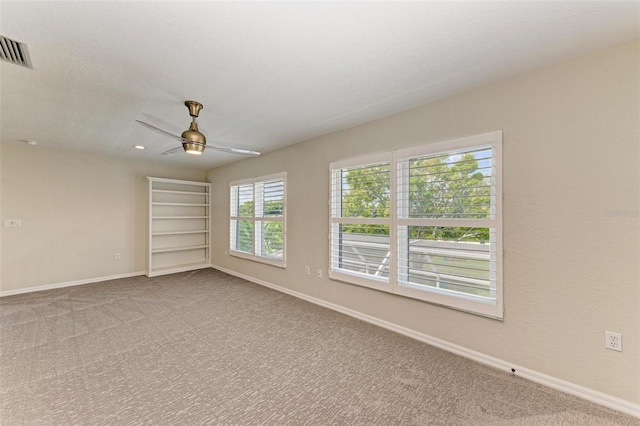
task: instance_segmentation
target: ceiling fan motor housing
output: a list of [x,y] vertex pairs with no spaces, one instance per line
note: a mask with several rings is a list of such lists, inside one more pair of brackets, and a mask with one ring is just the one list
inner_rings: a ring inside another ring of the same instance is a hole
[[190,128],[181,134],[184,143],[182,143],[184,151],[190,154],[202,154],[205,148],[206,140],[205,136],[198,131],[197,123],[195,123],[195,118],[193,118]]
[[204,135],[199,130],[194,118],[191,123],[190,128],[182,133],[181,137],[187,141],[202,144],[206,144],[206,139]]
[[196,154],[201,154],[204,150],[206,142],[206,138],[199,130],[196,121],[196,117],[198,117],[199,113],[203,108],[202,104],[198,102],[189,100],[184,102],[187,107],[192,118],[191,124],[188,130],[184,131],[181,136],[184,141],[182,146],[187,153]]

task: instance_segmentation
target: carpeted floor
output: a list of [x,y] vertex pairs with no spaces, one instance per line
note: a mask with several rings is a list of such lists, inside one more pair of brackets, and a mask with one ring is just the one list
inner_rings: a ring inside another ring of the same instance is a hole
[[394,425],[639,425],[640,421],[476,363],[403,336],[212,269],[153,278],[139,277],[0,298],[0,425],[191,425],[214,424],[253,425],[348,425],[365,424]]

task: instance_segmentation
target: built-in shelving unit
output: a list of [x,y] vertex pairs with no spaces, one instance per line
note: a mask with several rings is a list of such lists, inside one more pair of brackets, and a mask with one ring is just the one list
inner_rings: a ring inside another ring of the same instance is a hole
[[211,187],[210,183],[169,179],[153,177],[147,177],[149,185],[148,246],[147,273],[148,277],[210,267],[210,195]]

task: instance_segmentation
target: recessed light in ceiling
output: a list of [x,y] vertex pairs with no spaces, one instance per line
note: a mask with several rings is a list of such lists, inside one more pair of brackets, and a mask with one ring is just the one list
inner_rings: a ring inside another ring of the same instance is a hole
[[135,145],[133,146],[135,149],[142,150],[146,149],[146,147],[141,145]]

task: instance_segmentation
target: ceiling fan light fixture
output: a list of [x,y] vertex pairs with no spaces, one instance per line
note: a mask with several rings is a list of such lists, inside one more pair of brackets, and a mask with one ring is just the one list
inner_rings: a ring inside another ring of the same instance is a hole
[[183,147],[186,153],[196,155],[200,155],[204,152],[206,141],[205,136],[199,130],[194,116],[191,123],[190,128],[182,133],[181,137],[183,140]]
[[186,153],[194,155],[201,155],[204,151],[205,147],[204,144],[197,143],[183,142],[183,148]]

